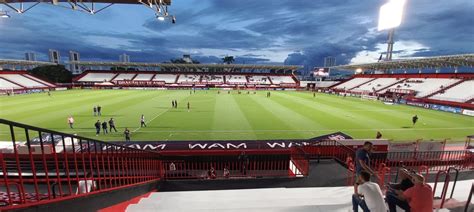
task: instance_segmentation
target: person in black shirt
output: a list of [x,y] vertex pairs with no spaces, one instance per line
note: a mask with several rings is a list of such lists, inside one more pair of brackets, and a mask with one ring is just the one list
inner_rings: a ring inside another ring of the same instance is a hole
[[117,130],[115,126],[115,122],[113,118],[110,118],[109,123],[110,133],[112,130],[113,129],[116,133],[117,131]]
[[97,106],[97,115],[100,116],[101,116],[101,106]]
[[126,142],[130,142],[130,134],[131,134],[129,130],[127,129],[129,128],[125,128],[124,133]]
[[94,116],[97,116],[97,108],[95,105],[93,108],[93,112]]
[[382,134],[378,131],[376,135],[376,139],[381,139],[382,138]]
[[361,149],[360,147],[356,152],[356,158],[355,162],[356,166],[356,178],[360,173],[360,172],[364,170],[365,171],[372,175],[375,175],[375,173],[370,167],[370,152],[371,152],[373,148],[373,143],[366,141]]
[[416,115],[412,117],[412,119],[413,127],[415,125],[418,119],[417,115]]
[[107,127],[108,129],[107,122],[106,121],[102,122],[102,124],[103,134],[107,134],[108,132]]
[[94,126],[95,126],[96,130],[96,135],[97,137],[100,133],[101,125],[100,120],[97,120],[97,121]]

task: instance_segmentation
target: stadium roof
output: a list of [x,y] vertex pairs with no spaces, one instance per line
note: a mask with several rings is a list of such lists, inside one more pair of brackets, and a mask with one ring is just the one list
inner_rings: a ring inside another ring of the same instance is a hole
[[440,56],[432,57],[416,58],[396,60],[388,61],[384,61],[372,63],[358,64],[346,65],[334,66],[330,68],[341,70],[357,70],[359,69],[364,71],[369,70],[376,70],[383,71],[405,69],[414,69],[437,68],[444,68],[467,67],[474,67],[474,54],[464,54],[460,55]]
[[0,60],[0,66],[5,65],[22,66],[37,66],[54,65],[58,65],[55,63],[40,61],[35,61],[19,60],[1,59]]
[[[79,2],[84,3],[104,3],[123,4],[140,4],[144,3],[153,2],[154,1],[142,0],[85,0]],[[73,2],[75,1],[65,0],[24,0],[20,1],[16,0],[0,0],[0,3],[18,3],[22,2],[27,3],[35,3],[39,2],[50,3],[55,4],[64,2],[66,3]],[[169,5],[171,4],[171,0],[163,0],[163,4]]]
[[94,66],[98,67],[102,66],[113,67],[149,67],[170,68],[193,69],[232,69],[230,70],[237,69],[235,70],[242,69],[265,70],[297,70],[304,67],[300,66],[280,65],[272,65],[250,64],[188,64],[166,63],[148,63],[130,62],[126,63],[122,62],[108,62],[86,61],[70,61],[69,64],[76,64],[82,66]]

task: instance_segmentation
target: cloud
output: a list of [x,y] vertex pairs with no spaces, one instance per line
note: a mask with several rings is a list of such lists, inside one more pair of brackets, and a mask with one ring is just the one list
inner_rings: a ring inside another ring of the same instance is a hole
[[[338,64],[376,60],[385,51],[387,32],[376,32],[378,7],[384,2],[377,0],[297,0],[258,0],[225,1],[221,0],[191,0],[187,1],[174,1],[169,11],[177,16],[177,24],[156,21],[151,10],[139,5],[116,5],[96,15],[90,15],[45,5],[39,6],[23,15],[15,15],[9,20],[0,20],[0,58],[22,58],[25,51],[36,51],[40,59],[45,60],[48,49],[59,49],[64,57],[69,50],[80,51],[82,60],[118,60],[118,55],[125,53],[131,55],[131,61],[167,61],[185,54],[191,54],[193,58],[204,63],[219,63],[221,58],[226,55],[235,56],[237,63],[266,63],[304,65],[307,73],[315,66],[322,66],[324,57],[335,56]],[[419,0],[407,2],[403,23],[395,32],[395,57],[425,56],[474,52],[474,26],[474,18],[471,14],[474,9],[474,2],[470,0],[444,1]]]

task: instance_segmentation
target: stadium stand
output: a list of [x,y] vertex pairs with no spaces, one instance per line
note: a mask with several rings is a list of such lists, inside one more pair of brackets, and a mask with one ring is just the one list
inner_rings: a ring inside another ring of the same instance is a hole
[[282,84],[288,84],[295,83],[295,82],[291,76],[270,76],[270,81],[271,79],[272,84],[277,84],[275,85]]
[[138,74],[118,74],[118,75],[114,77],[111,81],[126,80],[130,80],[134,79],[134,77]]
[[271,84],[271,82],[268,77],[269,76],[249,76],[248,79],[249,83],[252,84],[269,85]]
[[333,89],[344,90],[350,90],[361,85],[373,80],[375,80],[372,78],[352,78],[340,84],[334,86]]
[[137,75],[134,79],[134,80],[141,81],[150,81],[154,76],[154,74],[137,74]]
[[11,82],[4,79],[0,78],[0,89],[3,90],[20,89],[24,88],[23,87],[17,84]]
[[474,80],[469,80],[461,82],[461,83],[454,86],[445,90],[440,93],[436,94],[429,98],[434,99],[447,101],[460,102],[467,102],[472,99],[474,98]]
[[24,71],[0,71],[0,93],[4,93],[12,91],[22,91],[38,89],[47,89],[56,87],[55,85],[46,81],[33,76]]
[[[250,88],[258,86],[267,87],[271,85],[273,87],[297,87],[299,82],[294,76],[289,74],[285,75],[267,74],[251,74],[247,73],[227,75],[223,74],[189,73],[163,73],[147,71],[147,73],[138,71],[132,72],[108,71],[87,71],[73,80],[78,85],[91,85],[91,83],[97,83],[94,85],[103,86],[113,86],[117,85],[121,86],[138,87],[142,86],[147,87],[159,86],[186,87],[191,85],[202,86],[206,86],[231,87],[239,85],[245,85]],[[113,84],[105,84],[102,82],[110,82]]]
[[334,92],[346,92],[355,95],[362,95],[366,94],[374,97],[391,98],[402,98],[411,101],[418,102],[418,105],[428,103],[433,104],[450,106],[468,109],[474,109],[473,105],[469,103],[474,102],[474,74],[467,74],[366,74],[356,75],[346,81],[333,85],[330,89]]
[[426,97],[426,96],[452,84],[460,81],[460,79],[453,79],[425,78],[411,78],[396,84],[390,87],[385,90],[379,92],[379,93],[383,93],[387,90],[391,88],[403,89],[412,90],[416,92],[416,97]]
[[180,75],[177,82],[183,84],[199,83],[200,81],[200,75],[193,75],[195,74],[190,75],[186,74],[181,74],[183,75]]
[[202,83],[217,84],[224,84],[224,76],[222,75],[203,75],[201,81]]
[[388,86],[400,81],[400,79],[396,78],[379,78],[361,85],[352,89],[351,91],[358,92],[376,92],[387,87]]
[[248,81],[246,77],[247,76],[239,75],[227,75],[225,76],[226,80],[226,83],[231,84],[244,84],[248,83]]
[[159,81],[167,83],[176,83],[177,77],[178,77],[177,75],[169,74],[156,74],[152,81]]
[[79,82],[99,82],[110,81],[118,74],[116,73],[88,73],[80,78]]

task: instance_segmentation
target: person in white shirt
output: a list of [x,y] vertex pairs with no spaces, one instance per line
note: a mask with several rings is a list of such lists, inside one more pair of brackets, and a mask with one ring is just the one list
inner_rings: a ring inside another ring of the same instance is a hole
[[78,183],[78,188],[76,192],[76,194],[81,194],[88,193],[95,190],[96,188],[96,183],[92,178],[92,174],[89,172],[88,172],[85,177],[85,179],[80,180]]
[[69,116],[67,120],[68,123],[71,129],[73,129],[74,119],[72,116]]
[[382,192],[378,184],[370,182],[370,174],[365,171],[361,171],[358,176],[358,180],[354,186],[354,193],[352,197],[353,209],[354,212],[358,212],[359,206],[363,209],[364,212],[386,212],[387,208],[383,197]]

